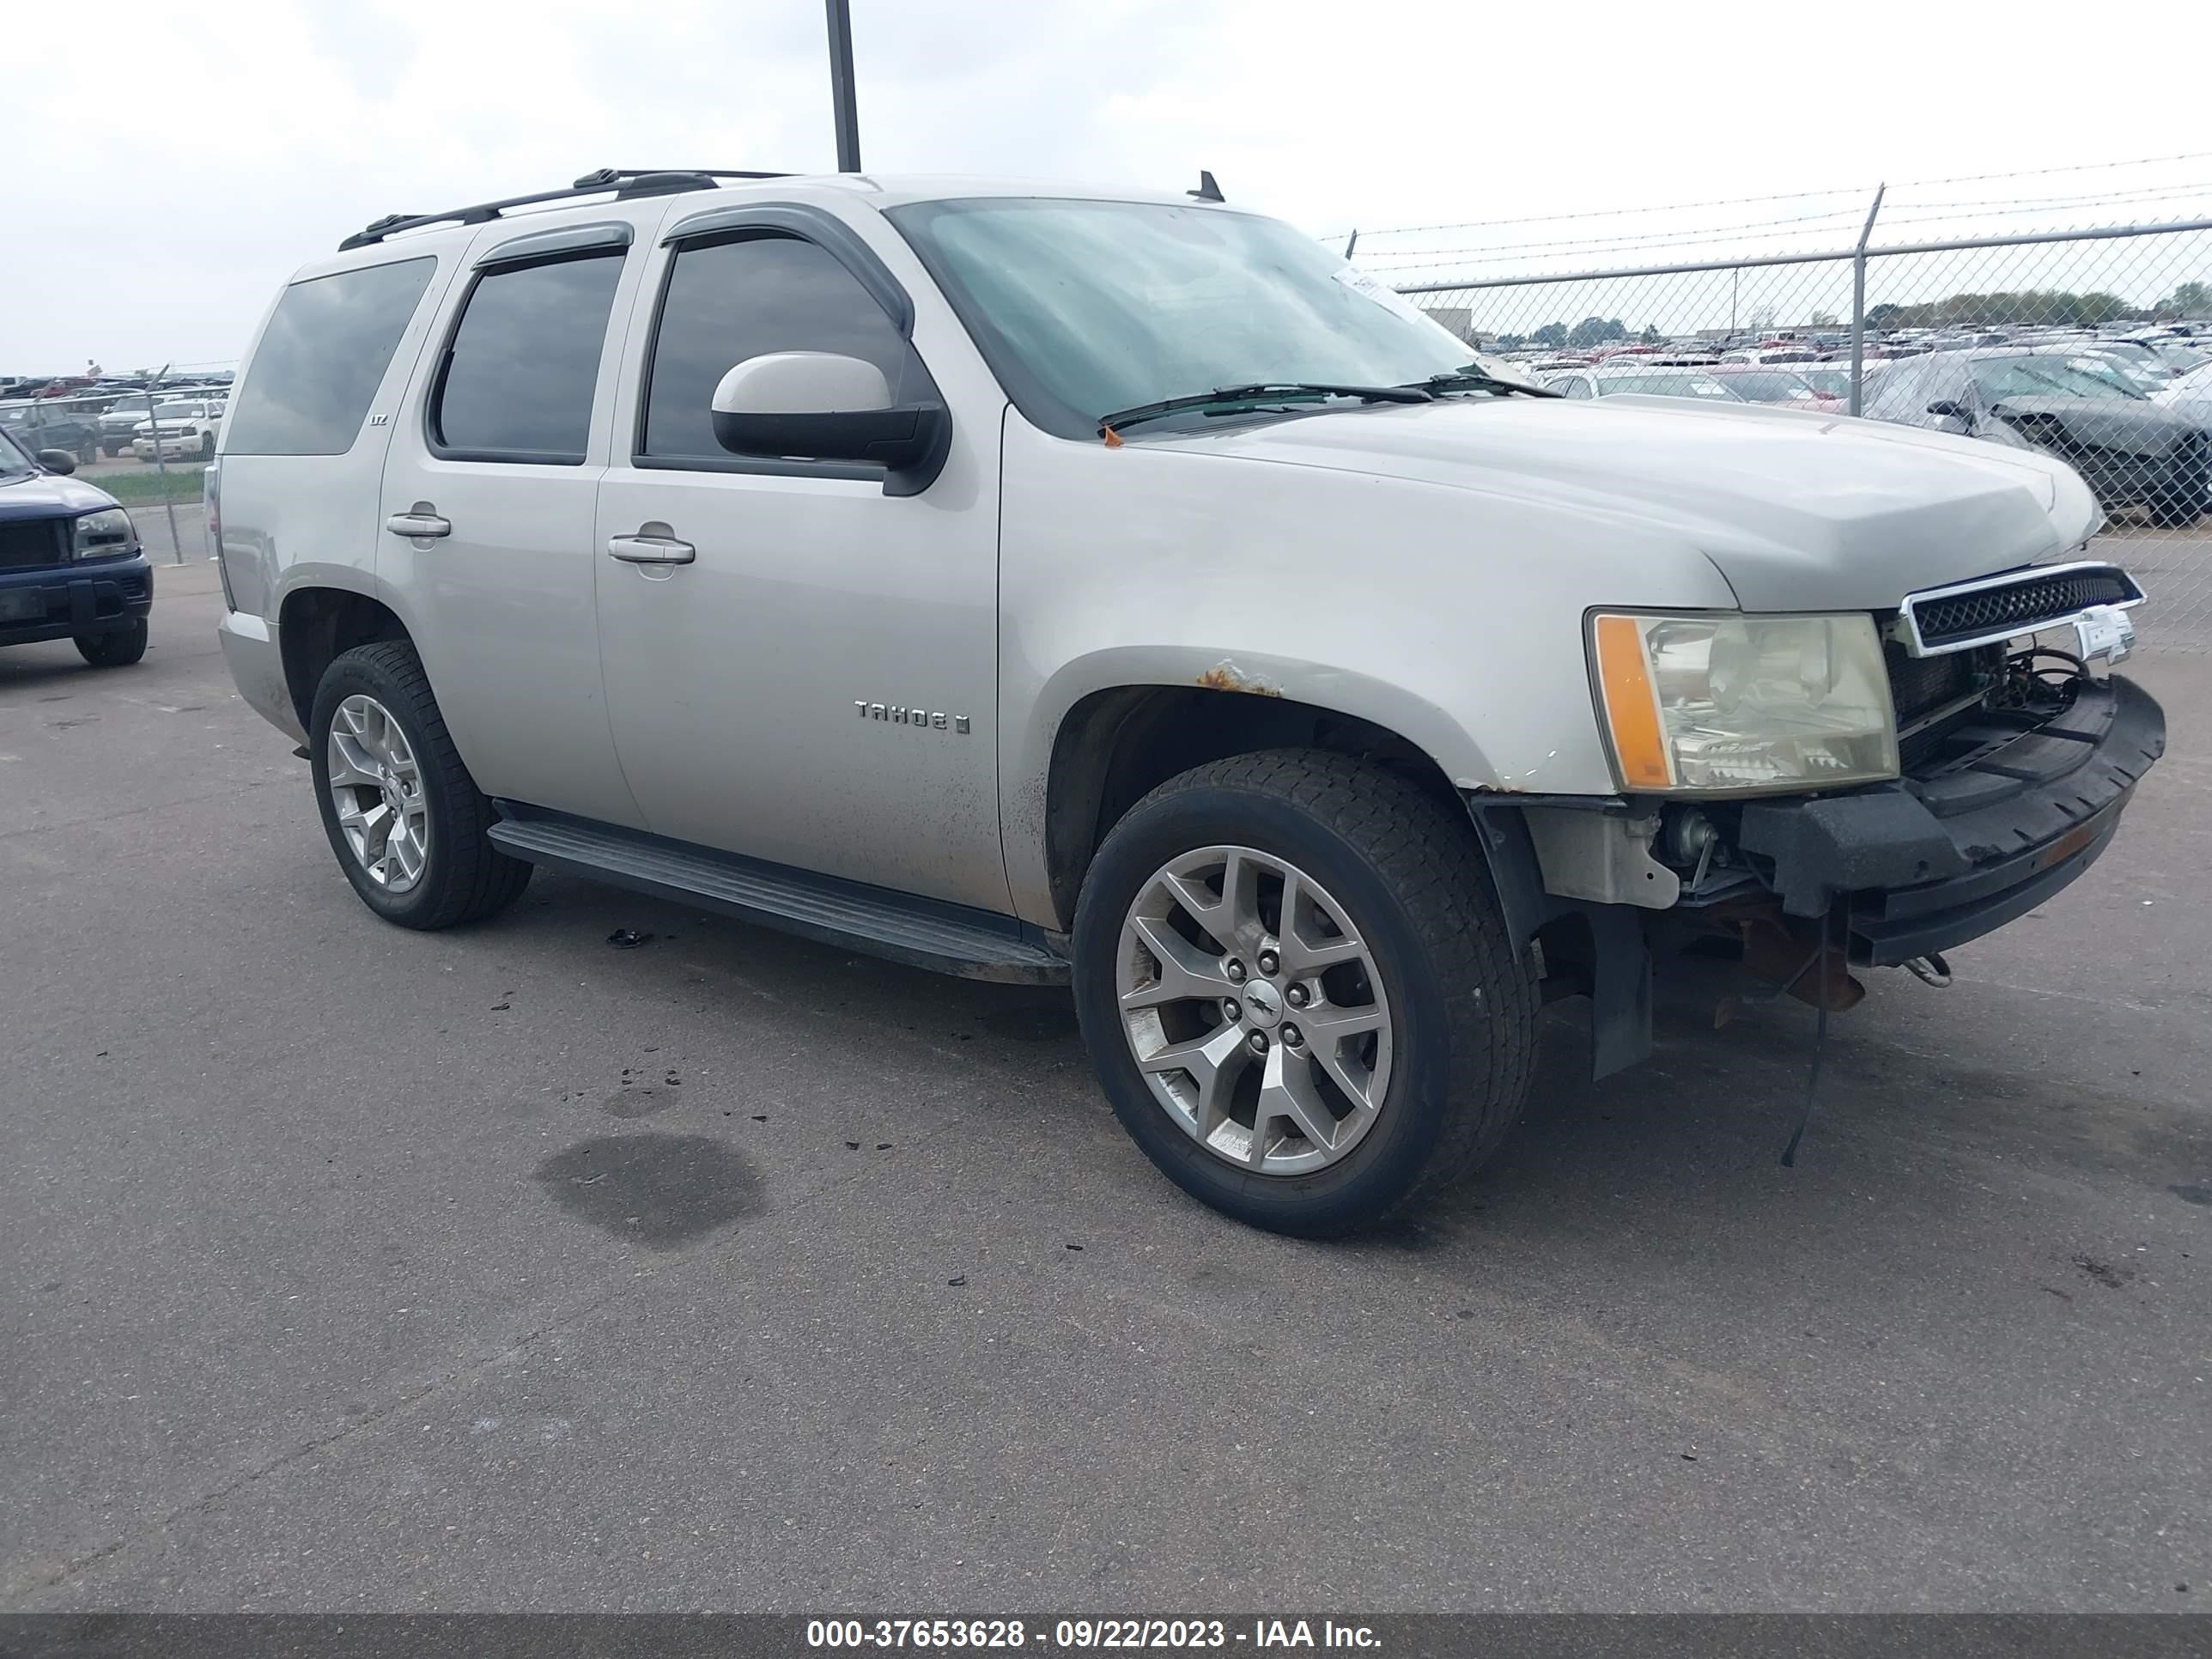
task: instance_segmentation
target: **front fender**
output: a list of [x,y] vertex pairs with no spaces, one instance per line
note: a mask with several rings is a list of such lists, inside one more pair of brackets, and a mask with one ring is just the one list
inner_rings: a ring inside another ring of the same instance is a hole
[[1000,785],[1008,876],[1021,914],[1048,916],[1047,799],[1054,739],[1070,708],[1093,693],[1115,686],[1200,686],[1285,698],[1374,724],[1422,750],[1461,789],[1602,795],[1616,787],[1596,721],[1583,645],[1584,611],[1593,604],[1728,607],[1733,598],[1712,563],[1676,537],[1621,517],[1437,482],[1133,442],[1113,448],[1048,437],[1008,414],[1001,514],[1000,672]]

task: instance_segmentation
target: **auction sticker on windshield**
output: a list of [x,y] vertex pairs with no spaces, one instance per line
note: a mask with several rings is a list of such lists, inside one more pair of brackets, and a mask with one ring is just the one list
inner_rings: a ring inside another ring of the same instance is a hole
[[1332,273],[1337,282],[1386,309],[1415,319],[1426,320],[1425,313],[1399,293],[1365,271],[1351,266],[1344,266]]

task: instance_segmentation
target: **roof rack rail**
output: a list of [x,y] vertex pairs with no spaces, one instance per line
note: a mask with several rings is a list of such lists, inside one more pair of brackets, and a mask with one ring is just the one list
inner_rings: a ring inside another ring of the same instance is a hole
[[719,179],[763,180],[793,175],[775,172],[701,169],[636,169],[602,168],[581,176],[570,187],[514,197],[427,215],[393,214],[377,220],[338,244],[340,252],[374,245],[400,231],[441,223],[482,224],[501,217],[508,210],[563,199],[615,192],[617,201],[709,188]]

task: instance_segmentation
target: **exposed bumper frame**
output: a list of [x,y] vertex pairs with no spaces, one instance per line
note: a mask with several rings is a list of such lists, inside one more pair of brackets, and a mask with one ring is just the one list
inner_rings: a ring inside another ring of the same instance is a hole
[[1737,844],[1771,865],[1771,883],[1790,915],[1819,917],[1847,896],[1852,961],[1876,966],[1893,965],[1978,938],[2034,908],[2079,876],[2108,846],[2136,784],[2164,750],[2164,717],[2157,702],[2129,679],[2115,677],[2084,686],[2064,713],[1944,774],[1833,797],[1746,805]]

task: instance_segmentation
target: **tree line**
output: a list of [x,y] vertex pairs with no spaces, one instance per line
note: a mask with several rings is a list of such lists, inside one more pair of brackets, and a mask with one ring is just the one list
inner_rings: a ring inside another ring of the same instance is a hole
[[[1590,316],[1571,327],[1563,322],[1548,323],[1528,335],[1505,334],[1496,337],[1498,348],[1509,350],[1531,346],[1547,349],[1584,349],[1609,343],[1627,341],[1632,337],[1622,319]],[[1660,343],[1663,338],[1655,324],[1648,323],[1640,334],[1634,337],[1644,343]]]
[[[1955,294],[1944,299],[1914,304],[1881,303],[1868,308],[1867,325],[1875,330],[2019,325],[2091,327],[2115,322],[2171,319],[2212,319],[2212,283],[2185,281],[2151,307],[2139,307],[2109,292],[2041,289]],[[1508,332],[1495,337],[1498,349],[1583,349],[1635,338],[1644,343],[1661,343],[1663,337],[1654,323],[1633,337],[1623,319],[1589,316],[1573,325],[1554,320],[1527,334]],[[1836,327],[1838,320],[1830,313],[1814,313],[1810,327]],[[1754,318],[1755,332],[1766,327]]]

